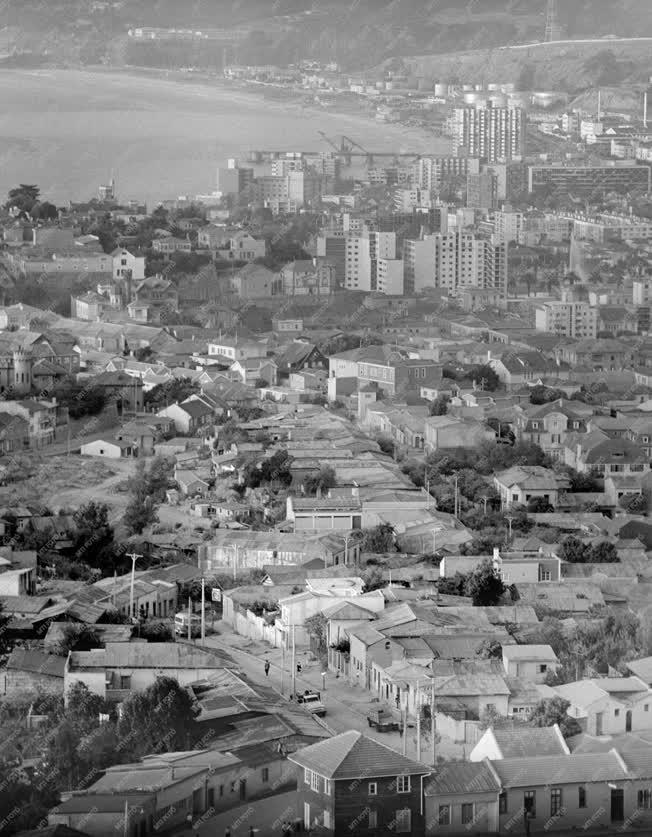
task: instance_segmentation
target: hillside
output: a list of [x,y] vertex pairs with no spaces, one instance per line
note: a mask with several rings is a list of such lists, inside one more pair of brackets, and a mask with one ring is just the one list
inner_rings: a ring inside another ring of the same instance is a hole
[[[223,47],[218,45],[199,56],[190,49],[187,55],[155,56],[126,50],[126,30],[140,26],[188,28],[243,27],[250,33],[238,46],[237,61],[244,63],[285,63],[304,58],[336,60],[351,71],[371,67],[392,56],[429,55],[540,40],[543,36],[545,0],[376,0],[194,0],[188,4],[170,0],[4,0],[0,36],[0,53],[27,52],[44,56],[49,63],[145,63],[169,66],[182,59],[218,66],[223,60]],[[560,4],[560,21],[567,37],[652,35],[652,5],[646,0],[563,0]]]

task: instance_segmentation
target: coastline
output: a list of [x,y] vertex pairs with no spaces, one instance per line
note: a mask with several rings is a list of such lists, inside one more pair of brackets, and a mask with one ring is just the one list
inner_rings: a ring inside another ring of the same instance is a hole
[[312,103],[306,103],[305,99],[314,98],[316,92],[307,90],[303,92],[295,89],[287,89],[272,85],[265,85],[252,82],[230,81],[219,75],[199,71],[190,73],[182,71],[130,66],[86,65],[82,67],[63,67],[55,65],[28,71],[37,74],[45,72],[70,72],[145,79],[154,82],[201,88],[214,91],[234,105],[250,106],[258,101],[268,110],[294,116],[301,115],[311,118],[321,118],[331,115],[357,122],[366,128],[373,126],[377,128],[381,137],[384,130],[393,137],[404,138],[415,144],[414,150],[425,152],[434,144],[448,145],[447,139],[429,132],[425,129],[394,123],[384,123],[376,120],[373,114],[361,108],[353,109],[338,106],[337,99],[332,107],[320,107]]

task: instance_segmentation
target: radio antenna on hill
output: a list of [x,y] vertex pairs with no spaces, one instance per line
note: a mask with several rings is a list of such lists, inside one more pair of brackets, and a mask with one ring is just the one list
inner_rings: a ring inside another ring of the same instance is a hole
[[561,39],[561,30],[558,19],[557,0],[547,0],[546,19],[544,41],[549,42],[555,41]]

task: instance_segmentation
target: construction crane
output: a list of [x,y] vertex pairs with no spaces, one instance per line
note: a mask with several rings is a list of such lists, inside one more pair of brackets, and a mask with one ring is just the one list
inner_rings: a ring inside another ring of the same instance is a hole
[[[365,155],[371,164],[373,161],[373,154],[366,149],[355,140],[343,134],[339,142],[331,138],[322,131],[318,131],[319,135],[340,155],[344,158],[346,165],[350,165],[352,155],[358,156]],[[358,149],[357,153],[354,149]]]

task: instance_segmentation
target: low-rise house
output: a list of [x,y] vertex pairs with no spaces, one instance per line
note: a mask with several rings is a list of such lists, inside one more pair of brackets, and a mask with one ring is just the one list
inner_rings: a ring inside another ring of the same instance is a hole
[[166,676],[174,678],[183,686],[210,677],[224,667],[224,658],[218,652],[205,650],[183,643],[109,643],[103,649],[70,652],[65,663],[64,676],[64,699],[74,683],[83,682],[90,691],[109,701],[121,701],[133,691],[141,691],[154,683],[157,677]]
[[434,452],[442,449],[455,448],[474,448],[484,441],[491,441],[495,439],[495,433],[482,423],[473,420],[467,421],[450,416],[432,416],[425,419],[424,424],[424,444],[427,452]]
[[206,496],[210,491],[210,484],[208,480],[203,478],[194,470],[175,470],[174,479],[177,483],[182,495],[186,497],[191,496]]
[[582,473],[597,472],[606,476],[613,474],[622,474],[626,475],[650,471],[650,459],[636,443],[624,438],[610,438],[600,430],[585,434],[570,434],[565,443],[564,462]]
[[298,766],[298,803],[305,829],[310,831],[316,827],[324,834],[344,834],[354,822],[357,830],[373,834],[408,834],[425,837],[425,820],[422,797],[423,779],[430,774],[430,769],[355,731],[348,731],[325,741],[304,748],[289,756],[289,760]]
[[46,653],[36,649],[14,648],[9,657],[4,674],[4,694],[9,696],[31,692],[51,692],[62,695],[64,688],[64,671],[66,662],[65,657]]
[[637,660],[630,661],[625,664],[627,669],[635,676],[643,682],[649,687],[652,688],[652,656],[648,656]]
[[513,389],[526,385],[533,385],[544,382],[548,379],[553,378],[569,379],[570,375],[570,369],[568,365],[555,362],[539,352],[533,351],[526,351],[518,352],[510,351],[505,353],[499,358],[489,359],[489,365],[496,373],[503,384],[509,389]]
[[544,584],[537,582],[521,582],[517,584],[518,593],[523,603],[557,612],[562,614],[575,615],[588,613],[594,607],[604,606],[605,599],[598,585],[593,583],[583,581],[579,582],[569,579],[558,582],[551,581]]
[[317,370],[325,372],[328,368],[328,360],[318,347],[313,344],[302,341],[295,341],[288,346],[276,357],[280,377],[286,377],[295,372]]
[[286,519],[292,523],[295,532],[340,530],[346,532],[362,528],[362,505],[359,499],[353,497],[348,499],[332,498],[305,498],[294,497],[289,495],[286,502]]
[[135,447],[131,442],[124,440],[112,440],[104,439],[90,442],[81,445],[81,455],[86,456],[98,456],[113,459],[117,459],[134,456],[135,452]]
[[198,399],[187,399],[183,402],[171,405],[157,412],[158,416],[169,418],[173,420],[176,433],[195,434],[204,429],[208,429],[213,424],[213,410],[209,405]]
[[580,433],[586,431],[588,418],[592,415],[592,408],[577,401],[560,400],[537,406],[522,407],[518,405],[514,408],[514,426],[517,439],[536,444],[550,457],[557,460],[564,460],[564,441],[568,432]]
[[567,478],[558,475],[555,471],[539,466],[516,466],[495,474],[493,480],[494,486],[500,495],[502,507],[507,510],[513,505],[527,505],[531,500],[539,499],[553,506],[558,504],[560,493],[570,486]]
[[449,762],[442,765],[428,779],[424,788],[424,800],[426,821],[428,825],[427,834],[447,835],[474,834],[484,835],[499,833],[499,798],[501,783],[490,763],[484,761],[479,763],[461,762]]
[[533,727],[522,725],[512,725],[504,727],[490,727],[485,731],[469,754],[469,761],[474,762],[481,762],[486,759],[497,760],[512,758],[534,758],[542,756],[568,755],[570,751],[558,725],[554,724],[550,727]]
[[652,690],[638,676],[614,678],[595,678],[553,687],[551,692],[569,701],[568,715],[576,719],[587,733],[598,736],[605,735],[614,735],[626,732],[652,729]]
[[560,664],[556,654],[549,645],[504,645],[502,649],[502,658],[505,671],[508,675],[524,679],[534,683],[544,683],[549,673],[554,673]]

